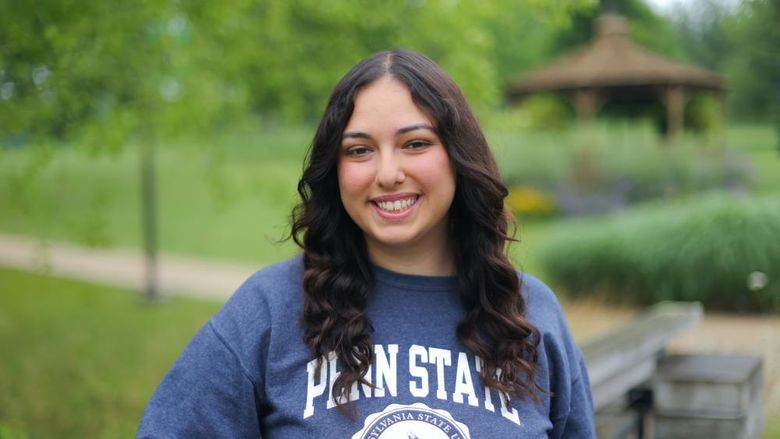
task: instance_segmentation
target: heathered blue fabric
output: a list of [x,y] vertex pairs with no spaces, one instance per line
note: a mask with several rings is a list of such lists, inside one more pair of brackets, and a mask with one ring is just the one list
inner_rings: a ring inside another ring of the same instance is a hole
[[540,394],[541,402],[514,399],[502,410],[502,397],[481,385],[478,359],[456,340],[455,327],[462,314],[454,278],[405,275],[375,267],[376,287],[368,311],[374,326],[375,360],[367,377],[376,389],[358,386],[354,415],[329,405],[330,385],[340,369],[337,361],[323,361],[322,375],[316,378],[316,363],[303,340],[299,319],[302,302],[302,262],[300,256],[261,270],[249,278],[208,323],[201,328],[160,384],[147,407],[138,432],[139,438],[253,438],[262,434],[265,439],[306,438],[450,438],[595,438],[593,407],[587,374],[580,351],[575,345],[554,294],[542,282],[528,275],[522,275],[523,293],[528,303],[528,317],[543,334],[539,348],[539,383],[551,393]]

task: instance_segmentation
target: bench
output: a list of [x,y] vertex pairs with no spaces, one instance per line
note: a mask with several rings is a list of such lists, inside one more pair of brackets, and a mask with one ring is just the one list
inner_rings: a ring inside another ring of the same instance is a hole
[[652,408],[651,396],[643,386],[651,380],[667,345],[673,337],[700,322],[703,315],[702,306],[698,303],[662,302],[651,307],[634,319],[622,326],[586,342],[581,347],[589,372],[599,438],[607,439],[633,437],[643,437],[648,427],[648,418]]
[[583,344],[582,349],[589,372],[595,409],[598,438],[604,439],[650,438],[671,439],[682,437],[689,439],[754,439],[760,435],[763,425],[761,399],[761,356],[665,354],[666,347],[673,337],[701,321],[703,313],[700,303],[662,302],[650,308],[628,323]]

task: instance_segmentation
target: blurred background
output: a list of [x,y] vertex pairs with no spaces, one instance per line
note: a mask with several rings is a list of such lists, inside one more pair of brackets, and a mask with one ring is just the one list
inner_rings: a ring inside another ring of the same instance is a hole
[[133,435],[148,397],[188,340],[250,271],[297,253],[285,236],[303,160],[329,92],[348,68],[374,51],[402,47],[420,51],[435,60],[456,80],[477,112],[511,193],[506,201],[517,217],[519,243],[509,249],[518,267],[545,280],[558,292],[578,342],[618,326],[648,305],[664,300],[702,301],[707,312],[702,328],[677,342],[683,347],[764,355],[764,400],[768,437],[780,437],[780,30],[780,0],[569,0],[407,0],[377,1],[247,0],[39,1],[34,3],[0,0],[0,438],[75,437],[123,437]]

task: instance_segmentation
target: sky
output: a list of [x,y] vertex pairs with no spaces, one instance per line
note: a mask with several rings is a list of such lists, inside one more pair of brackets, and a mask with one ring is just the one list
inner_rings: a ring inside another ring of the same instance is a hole
[[[663,14],[669,14],[674,10],[675,6],[679,4],[685,7],[690,7],[696,3],[696,0],[643,0],[648,4],[658,13]],[[735,6],[740,0],[717,0],[717,2],[731,6]]]
[[[680,0],[645,0],[645,2],[651,6],[656,12],[664,12],[668,11],[673,4],[678,2]],[[687,3],[691,3],[688,0]]]

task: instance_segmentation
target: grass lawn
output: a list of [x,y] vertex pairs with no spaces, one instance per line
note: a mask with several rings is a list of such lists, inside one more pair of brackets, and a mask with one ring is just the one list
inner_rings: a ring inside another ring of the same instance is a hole
[[[275,244],[286,232],[289,213],[296,200],[296,186],[310,133],[303,129],[287,129],[260,135],[233,133],[218,140],[202,139],[184,143],[167,144],[159,149],[157,157],[159,246],[166,252],[239,260],[265,264],[293,254],[294,247],[292,243]],[[44,152],[32,150],[0,150],[0,231],[99,246],[141,247],[141,228],[138,145],[131,143],[114,156],[95,156],[82,149],[63,146],[46,161]],[[35,167],[41,160],[46,164],[40,168]]]
[[[214,303],[177,299],[153,306],[143,303],[136,294],[126,291],[10,270],[0,269],[0,348],[4,358],[0,365],[0,439],[12,439],[84,437],[97,438],[132,437],[148,398],[187,341],[219,306]],[[586,303],[566,308],[575,324],[599,325],[589,321],[609,311],[602,307],[595,313]],[[769,416],[764,439],[780,438],[780,418]]]
[[765,430],[762,439],[774,439],[780,437],[780,418],[775,417],[766,420]]
[[747,153],[751,158],[756,168],[758,178],[755,190],[760,193],[780,193],[780,148],[777,130],[769,125],[737,125],[729,128],[726,135],[727,144]]
[[218,308],[219,304],[185,299],[174,299],[154,306],[144,303],[137,294],[127,291],[10,270],[0,269],[0,353],[0,437],[57,438],[75,437],[106,438],[133,437],[147,400],[164,374],[195,332]]

